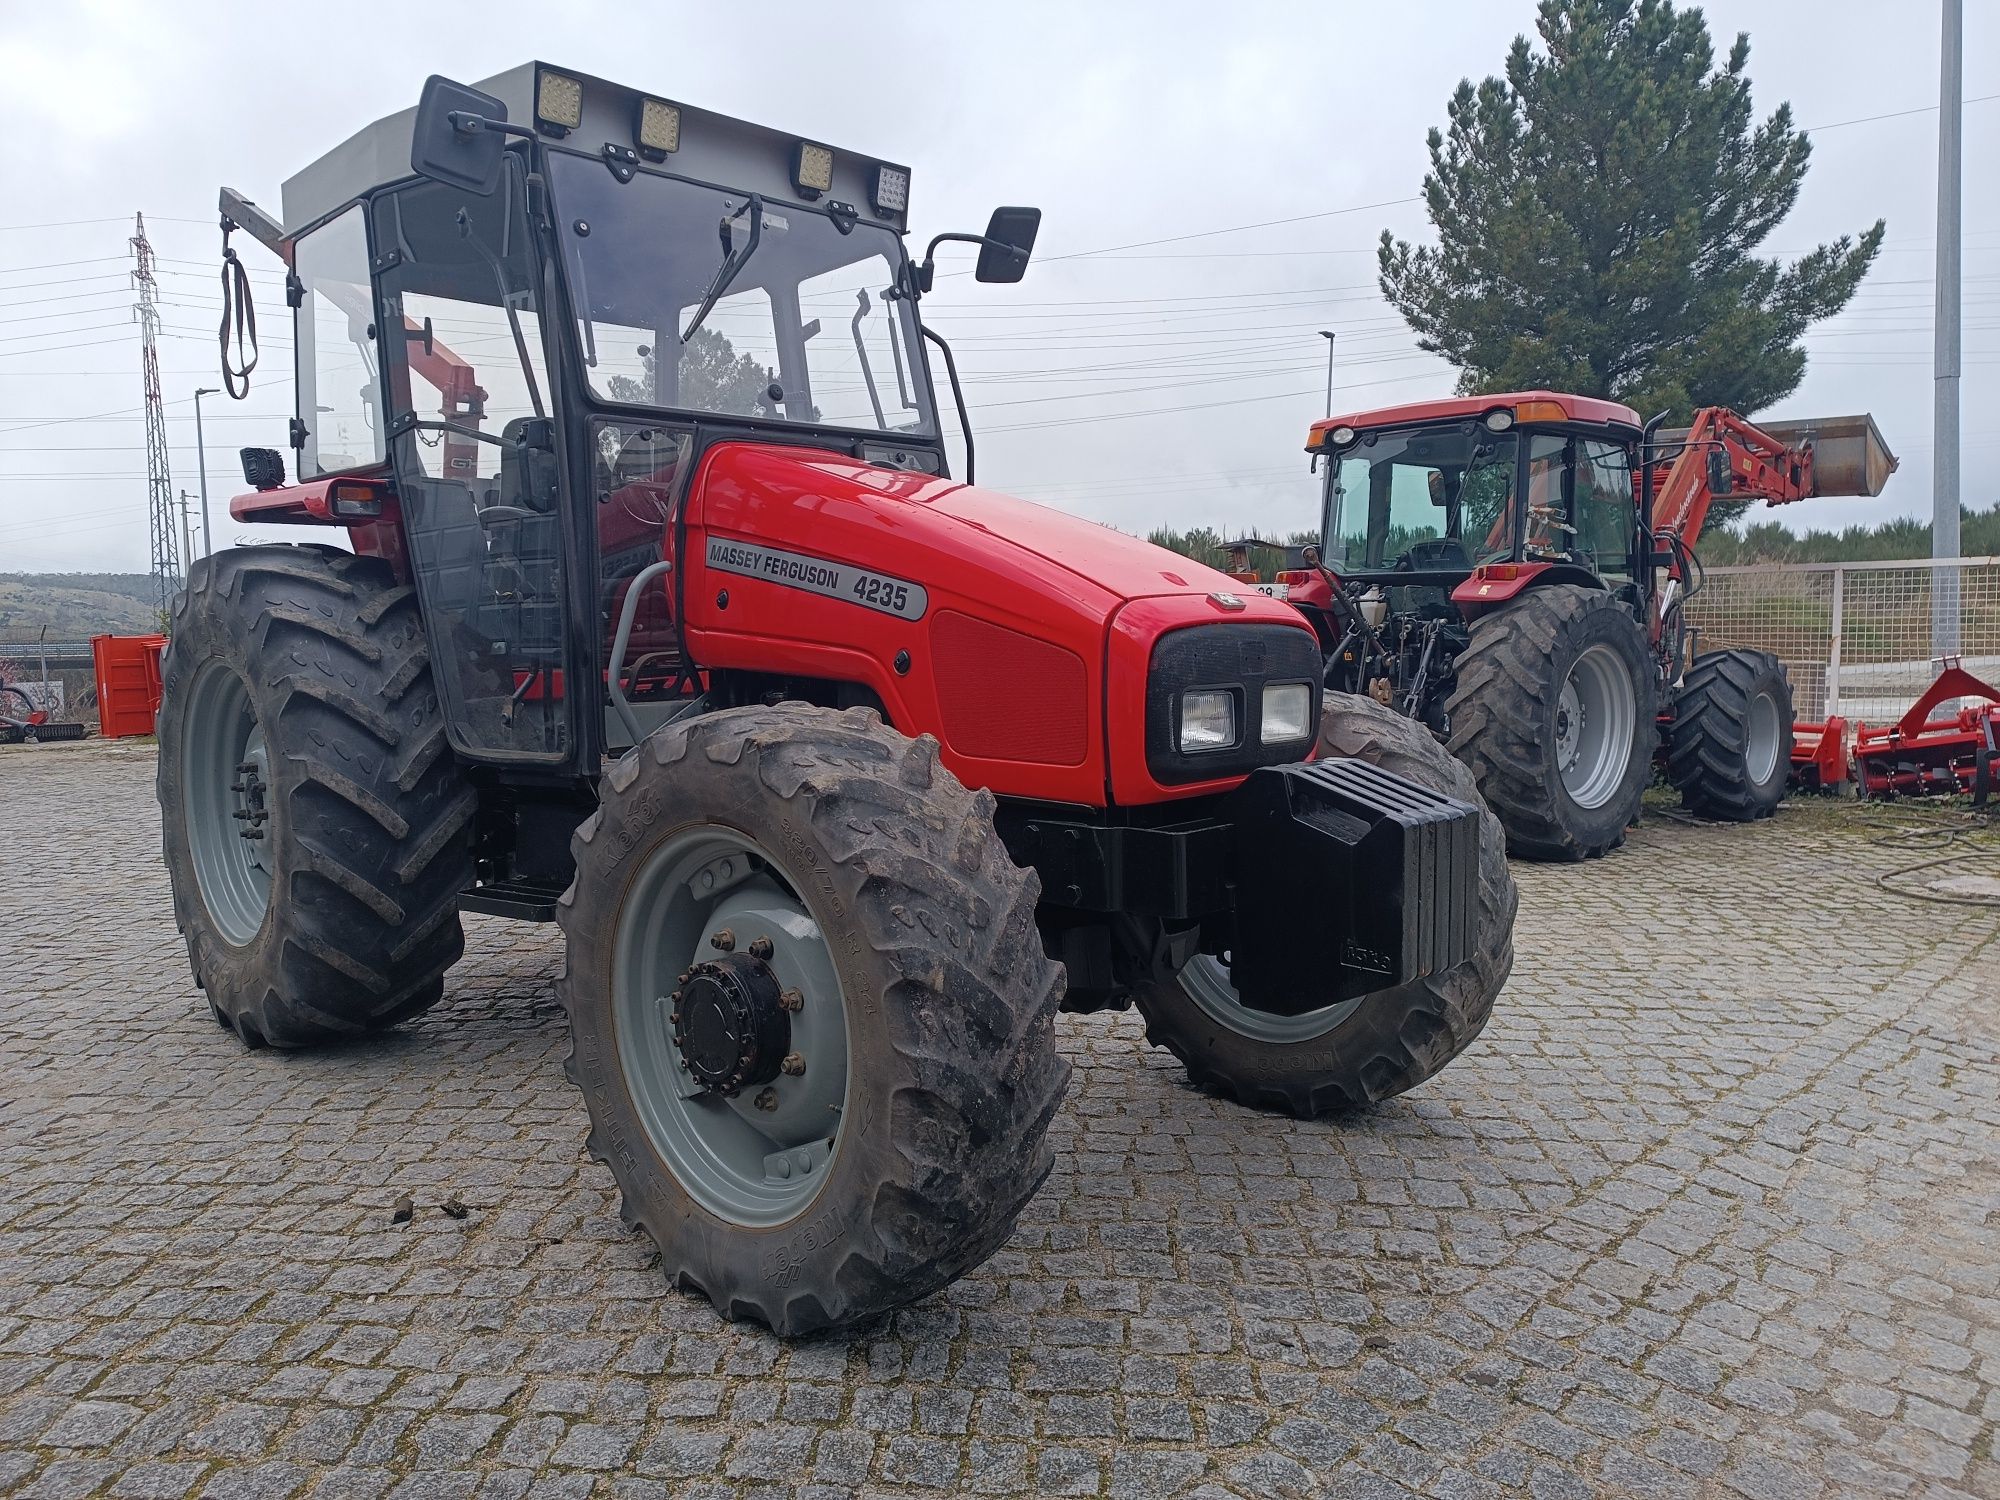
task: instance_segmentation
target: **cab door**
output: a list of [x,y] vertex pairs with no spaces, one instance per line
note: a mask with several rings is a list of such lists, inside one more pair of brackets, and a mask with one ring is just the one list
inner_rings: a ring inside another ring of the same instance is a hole
[[473,761],[567,763],[577,752],[574,654],[566,625],[566,527],[557,455],[555,395],[544,338],[541,262],[528,214],[526,184],[518,159],[510,155],[498,191],[483,197],[433,181],[417,182],[374,198],[372,224],[392,457],[415,580],[427,622],[449,737],[461,755]]

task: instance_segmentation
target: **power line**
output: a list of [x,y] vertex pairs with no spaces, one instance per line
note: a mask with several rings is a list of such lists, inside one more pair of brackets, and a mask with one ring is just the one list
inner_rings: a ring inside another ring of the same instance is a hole
[[[1802,133],[1808,134],[1890,119],[1937,112],[1939,105],[1932,104],[1924,106],[1851,119],[1818,126],[1798,127]],[[1962,104],[1973,104],[2000,99],[2000,93],[1963,99]]]

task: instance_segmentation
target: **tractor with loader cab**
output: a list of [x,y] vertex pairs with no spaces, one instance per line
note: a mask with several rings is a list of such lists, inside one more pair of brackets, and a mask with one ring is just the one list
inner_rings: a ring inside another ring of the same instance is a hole
[[1703,581],[1697,546],[1715,499],[1744,496],[1776,505],[1824,495],[1877,495],[1896,464],[1868,416],[1758,425],[1720,406],[1700,409],[1689,428],[1670,432],[1614,402],[1541,390],[1408,404],[1314,422],[1306,449],[1324,469],[1322,545],[1280,579],[1283,594],[1313,624],[1324,650],[1328,691],[1368,697],[1428,726],[1471,769],[1515,856],[1544,859],[1594,858],[1622,843],[1656,763],[1695,815],[1733,822],[1769,817],[1784,795],[1793,762],[1794,706],[1786,669],[1771,653],[1732,647],[1703,651],[1684,613]]

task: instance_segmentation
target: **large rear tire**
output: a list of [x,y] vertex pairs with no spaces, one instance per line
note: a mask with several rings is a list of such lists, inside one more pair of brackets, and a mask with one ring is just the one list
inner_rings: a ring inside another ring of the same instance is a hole
[[1657,743],[1655,672],[1640,626],[1612,594],[1576,585],[1541,586],[1472,622],[1468,649],[1460,656],[1448,705],[1451,752],[1471,768],[1483,797],[1506,831],[1508,853],[1527,859],[1574,860],[1598,856],[1621,844],[1638,811]]
[[1668,780],[1682,795],[1684,805],[1697,816],[1723,821],[1750,821],[1770,817],[1784,797],[1791,768],[1795,713],[1787,671],[1774,655],[1748,650],[1723,650],[1697,656],[1676,699],[1666,767]]
[[625,1220],[653,1238],[668,1276],[730,1317],[752,1317],[786,1336],[858,1324],[940,1288],[996,1251],[1053,1165],[1047,1131],[1070,1072],[1053,1038],[1063,971],[1044,954],[1035,923],[1038,877],[1013,865],[994,828],[992,794],[968,791],[938,764],[935,740],[903,738],[867,709],[832,711],[789,704],[719,712],[659,730],[606,773],[599,810],[574,836],[577,876],[558,907],[567,947],[558,989],[571,1025],[570,1077],[583,1090],[592,1125],[587,1148],[617,1180]]
[[[1179,1057],[1194,1081],[1244,1103],[1309,1118],[1393,1098],[1431,1077],[1465,1049],[1484,1027],[1513,963],[1512,932],[1519,899],[1506,862],[1504,833],[1492,813],[1482,810],[1479,840],[1479,908],[1473,957],[1445,972],[1306,1015],[1286,1017],[1248,1009],[1237,1000],[1226,969],[1217,959],[1199,956],[1177,975],[1161,974],[1134,996],[1152,1042]],[[1359,759],[1484,809],[1469,770],[1451,757],[1425,727],[1370,699],[1329,692],[1322,714],[1320,754]]]
[[163,656],[157,792],[163,818],[163,854],[193,973],[217,1018],[252,1046],[300,1047],[387,1027],[434,1004],[442,992],[442,975],[464,950],[455,898],[471,876],[470,825],[476,802],[448,747],[415,596],[381,562],[319,547],[259,546],[226,550],[196,561],[174,606],[170,639]]

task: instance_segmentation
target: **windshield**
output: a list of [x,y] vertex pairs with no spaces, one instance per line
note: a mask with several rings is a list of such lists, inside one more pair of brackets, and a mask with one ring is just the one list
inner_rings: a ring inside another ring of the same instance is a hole
[[1476,423],[1440,428],[1364,433],[1355,445],[1328,461],[1324,553],[1329,564],[1344,573],[1390,570],[1463,569],[1512,554],[1510,503],[1515,479],[1516,439],[1513,433],[1495,434]]
[[912,306],[897,289],[905,251],[896,233],[864,221],[842,226],[827,214],[791,201],[767,201],[754,213],[749,196],[643,172],[621,185],[599,160],[551,152],[550,165],[588,380],[599,397],[626,403],[926,436],[937,431]]

